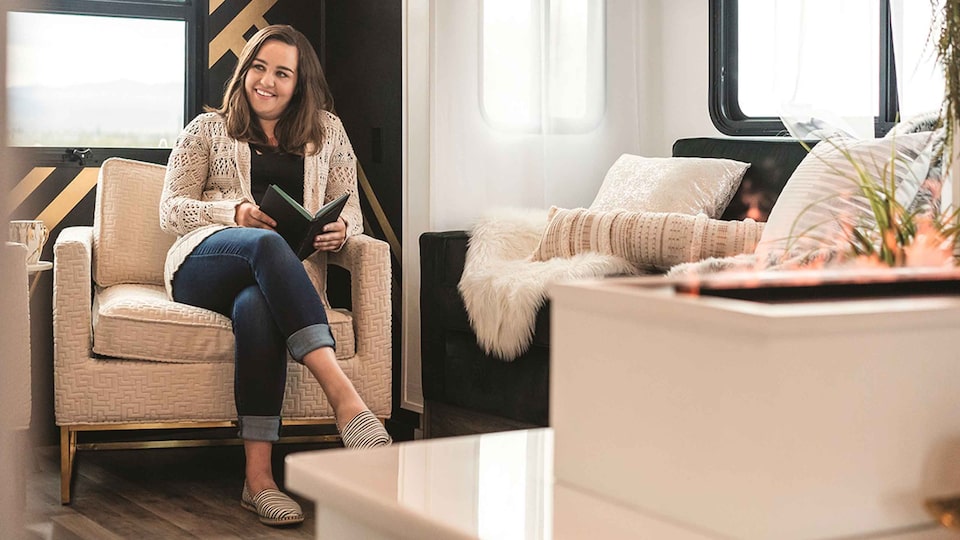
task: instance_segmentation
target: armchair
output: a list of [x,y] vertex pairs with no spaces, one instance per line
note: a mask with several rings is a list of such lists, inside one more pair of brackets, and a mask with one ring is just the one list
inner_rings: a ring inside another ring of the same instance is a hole
[[[166,252],[175,238],[161,231],[157,214],[165,170],[161,165],[114,158],[103,162],[97,187],[93,226],[65,228],[54,244],[53,311],[55,404],[56,422],[61,430],[61,502],[70,503],[72,473],[76,451],[105,447],[78,441],[83,432],[226,427],[236,424],[233,390],[233,338],[230,319],[217,313],[168,300],[163,287],[163,266]],[[387,243],[363,235],[351,237],[339,253],[311,255],[303,264],[325,302],[326,264],[337,264],[350,272],[352,309],[328,309],[329,322],[338,345],[337,358],[372,412],[383,421],[391,412],[391,344],[390,257]],[[282,415],[284,424],[334,424],[334,414],[318,384],[304,367],[288,358],[288,378]],[[203,441],[151,441],[150,447],[185,446]],[[114,443],[109,448],[142,448],[142,443]]]

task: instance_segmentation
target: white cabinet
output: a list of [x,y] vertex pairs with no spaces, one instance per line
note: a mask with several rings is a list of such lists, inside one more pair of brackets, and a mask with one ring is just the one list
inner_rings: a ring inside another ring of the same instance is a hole
[[601,495],[633,509],[713,535],[732,538],[797,539],[871,535],[880,539],[908,527],[932,527],[903,538],[948,537],[923,510],[924,499],[960,491],[960,297],[940,297],[774,304],[678,295],[658,280],[635,278],[559,285],[552,288],[551,426],[555,429],[555,471],[557,483]]

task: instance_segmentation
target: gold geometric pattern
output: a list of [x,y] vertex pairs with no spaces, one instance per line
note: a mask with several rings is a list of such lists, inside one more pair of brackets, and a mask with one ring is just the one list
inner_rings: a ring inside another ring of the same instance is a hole
[[[239,58],[246,41],[244,35],[252,26],[261,29],[269,25],[264,16],[277,2],[277,0],[252,0],[234,19],[229,22],[219,34],[209,42],[209,68],[213,67],[227,52],[231,51]],[[210,12],[212,13],[222,2],[210,1]]]
[[213,14],[216,10],[225,0],[210,0],[208,13]]
[[362,168],[358,161],[357,168],[358,184],[366,196],[378,223],[394,255],[397,260],[402,260],[401,245],[372,187]]
[[[24,216],[24,219],[38,219],[43,221],[49,232],[57,227],[66,216],[95,188],[99,171],[99,167],[87,167],[80,170],[65,188],[36,216]],[[46,181],[50,178],[56,169],[52,167],[35,167],[19,181],[15,187],[9,192],[4,209],[7,215],[11,214]]]
[[7,197],[5,215],[9,215],[35,190],[51,175],[56,168],[50,167],[35,167],[9,192]]
[[53,230],[76,205],[80,203],[89,192],[95,188],[99,171],[99,167],[85,167],[36,218],[44,222],[48,230]]

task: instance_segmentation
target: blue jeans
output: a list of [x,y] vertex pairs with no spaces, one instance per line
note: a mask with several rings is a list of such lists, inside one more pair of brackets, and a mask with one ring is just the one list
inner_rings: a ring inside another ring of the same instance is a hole
[[322,302],[297,256],[276,232],[261,229],[237,227],[221,230],[208,237],[190,253],[173,277],[173,297],[175,301],[215,311],[231,318],[235,340],[235,400],[238,413],[241,439],[275,441],[279,438],[280,418],[286,379],[286,356],[288,351],[299,363],[307,353],[322,347],[335,347]]

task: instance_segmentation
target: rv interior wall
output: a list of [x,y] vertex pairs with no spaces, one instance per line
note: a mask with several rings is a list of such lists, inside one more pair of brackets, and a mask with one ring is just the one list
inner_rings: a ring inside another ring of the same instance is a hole
[[660,136],[655,146],[659,156],[670,156],[673,142],[680,138],[698,136],[723,136],[712,124],[709,114],[709,17],[708,2],[701,0],[659,0],[661,15],[659,23],[661,35],[659,60],[662,64],[660,72],[652,75],[660,80],[660,90],[657,97],[663,120],[661,126],[643,126],[643,133],[656,133]]
[[[669,157],[673,140],[683,137],[720,135],[708,118],[708,4],[702,0],[605,0],[605,111],[597,126],[577,133],[509,132],[490,125],[480,113],[481,0],[451,3],[434,0],[404,0],[405,151],[404,210],[404,375],[403,406],[418,411],[423,404],[420,392],[418,302],[419,295],[418,238],[422,232],[467,228],[488,209],[503,207],[589,206],[610,164],[622,153]],[[429,106],[415,99],[425,87],[429,95]]]

